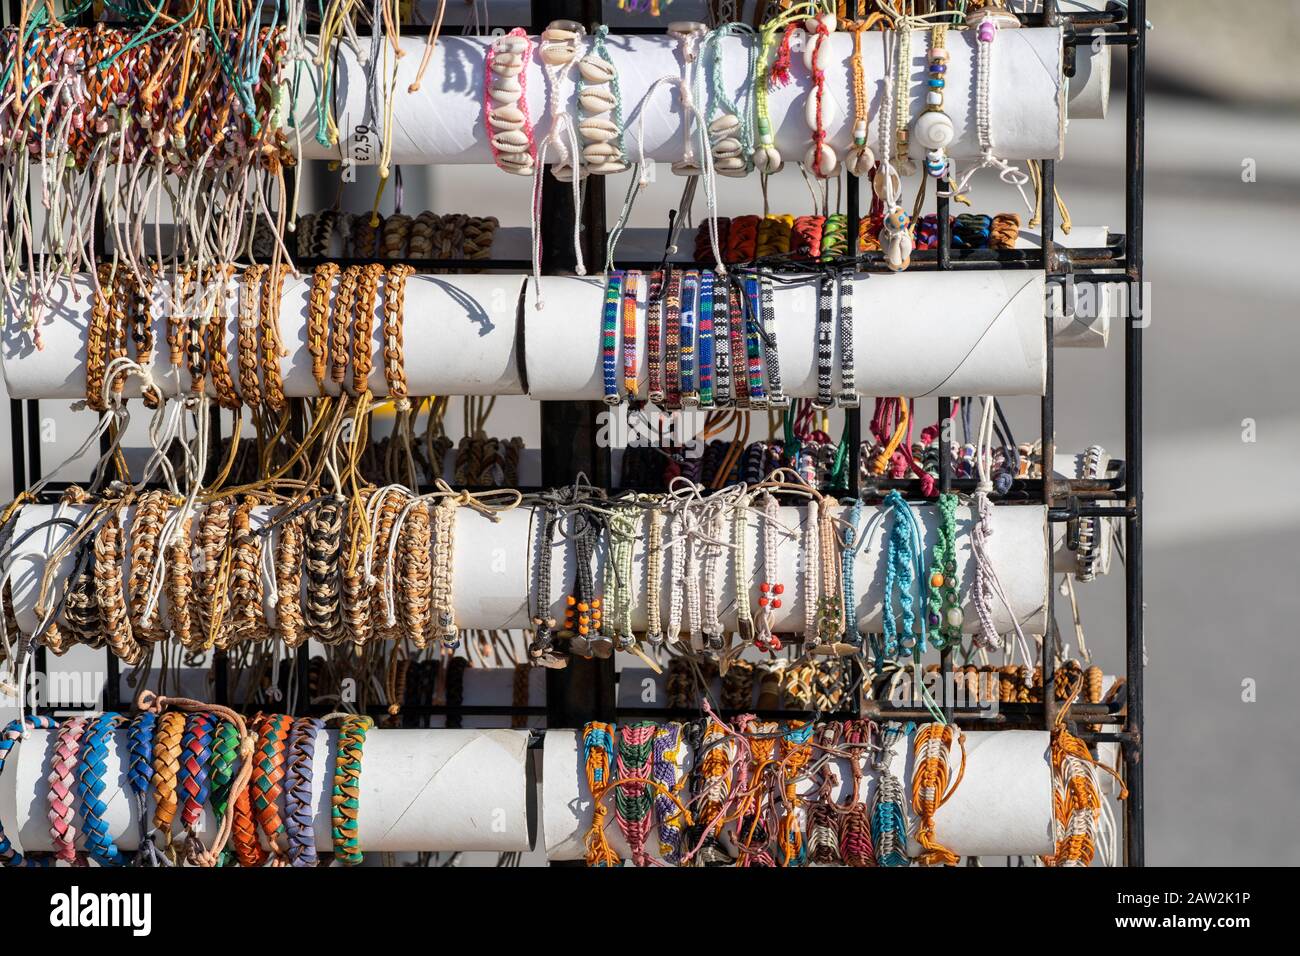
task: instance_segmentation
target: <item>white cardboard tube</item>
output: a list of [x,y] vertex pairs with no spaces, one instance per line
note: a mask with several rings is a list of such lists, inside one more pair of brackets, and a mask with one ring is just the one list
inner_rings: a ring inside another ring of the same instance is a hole
[[[935,815],[937,841],[961,856],[1047,854],[1053,851],[1052,781],[1049,758],[1050,736],[1042,731],[966,732],[967,766],[961,784]],[[543,757],[542,826],[548,860],[571,860],[585,857],[585,841],[592,824],[593,806],[584,771],[580,733],[570,730],[551,730],[546,733]],[[908,798],[904,813],[910,825],[913,821],[910,799],[914,762],[911,734],[895,741],[893,765]],[[834,800],[845,803],[851,795],[851,773],[845,760],[834,761],[838,783],[833,792]],[[626,860],[631,854],[611,810],[607,817],[606,836],[613,850]],[[859,798],[870,807],[878,784],[878,774],[868,766]],[[955,742],[949,757],[950,779],[954,781],[962,760]],[[817,787],[812,778],[795,785],[799,795],[811,794]],[[647,846],[653,856],[659,856],[657,830],[653,826]],[[909,836],[909,855],[919,854],[920,846]],[[683,745],[683,767],[690,764],[689,746]],[[723,842],[730,842],[730,833],[724,831]]]
[[[528,731],[507,730],[373,730],[367,733],[360,780],[359,841],[363,852],[470,850],[509,852],[531,849],[530,794],[533,785],[529,774]],[[11,756],[0,789],[0,811],[6,831],[27,852],[53,849],[48,820],[48,779],[57,730],[32,730]],[[127,782],[128,730],[116,731],[105,762],[105,790],[101,798],[107,807],[108,831],[120,849],[132,850],[138,847],[138,806]],[[312,769],[315,847],[326,855],[331,849],[331,792],[337,731],[318,733]],[[198,832],[207,843],[215,833],[215,820],[206,806]]]
[[[990,271],[948,273],[863,274],[853,280],[854,358],[857,391],[866,395],[1042,395],[1044,390],[1046,365],[1045,278],[1043,272]],[[530,395],[541,400],[602,400],[601,326],[604,278],[555,277],[541,278],[541,309],[530,278],[524,301],[525,354]],[[782,387],[788,397],[815,397],[817,389],[817,284],[808,281],[774,286],[774,310]],[[643,397],[648,389],[646,301],[649,289],[640,284],[637,332],[639,391]],[[833,348],[833,391],[838,392],[840,341],[836,325]],[[622,324],[616,328],[616,355],[622,355]]]
[[[454,544],[454,600],[458,625],[466,629],[526,629],[531,627],[530,596],[542,518],[521,507],[500,515],[496,521],[465,507],[459,509]],[[988,553],[1009,600],[1011,609],[995,602],[992,620],[1000,633],[1013,630],[1012,615],[1031,632],[1042,626],[1049,579],[1048,525],[1043,507],[1016,506],[995,507]],[[37,625],[35,606],[47,558],[67,536],[86,506],[28,505],[17,515],[10,554],[0,573],[10,572],[14,607],[20,630],[30,635]],[[749,588],[752,608],[756,608],[762,578],[785,584],[784,600],[772,626],[779,633],[803,631],[802,562],[799,539],[808,509],[782,507],[777,552],[780,573],[774,577],[762,567],[758,517],[750,514],[747,547],[753,563]],[[866,536],[854,568],[859,628],[867,633],[880,631],[885,569],[885,541],[890,525],[880,508],[864,507],[858,533]],[[957,508],[956,561],[961,575],[965,631],[977,630],[978,620],[970,599],[975,564],[970,549],[971,509]],[[558,535],[552,545],[551,614],[561,620],[576,565],[573,542]],[[645,525],[633,553],[633,627],[645,630]],[[724,559],[719,577],[719,610],[724,627],[735,628],[735,575],[731,560]],[[924,554],[928,555],[937,535],[937,508],[928,506],[913,508],[922,533]],[[666,553],[662,579],[662,612],[666,621],[671,584],[671,564]],[[274,626],[273,585],[263,565],[265,606],[268,621]],[[55,570],[54,585],[71,577],[75,557],[70,555]],[[252,515],[255,529],[272,517],[270,509],[258,508]],[[601,548],[595,561],[597,583],[603,580],[606,549]],[[134,508],[123,517],[129,555]],[[264,539],[263,549],[278,542],[278,528]],[[666,542],[675,535],[671,521],[665,530]],[[51,522],[56,512],[66,520]],[[129,556],[123,574],[129,574]]]
[[[524,393],[515,344],[522,276],[464,275],[418,275],[408,277],[404,301],[404,366],[410,394],[507,395]],[[92,301],[91,277],[80,273],[72,281],[60,280],[53,289],[41,329],[45,347],[37,351],[17,321],[4,325],[0,363],[11,398],[79,399],[85,396],[86,336]],[[281,303],[280,336],[287,353],[280,362],[285,392],[288,397],[312,397],[320,394],[312,373],[306,331],[311,278],[309,272],[300,278],[286,277]],[[167,357],[166,319],[173,307],[167,284],[160,284],[154,307],[155,359],[150,375],[165,395],[189,394],[190,377],[186,369],[174,374]],[[386,281],[381,278],[372,335],[373,368],[368,380],[373,394],[386,395],[382,331]],[[232,374],[238,386],[236,339],[238,319],[237,282],[232,284],[226,307],[226,344]],[[126,393],[129,398],[140,395],[139,378],[129,380]],[[326,390],[337,395],[339,389],[326,372]],[[331,291],[330,306],[333,311],[337,281]]]
[[[423,38],[402,38],[392,105],[391,162],[413,164],[465,164],[493,162],[483,118],[486,38],[440,36],[420,90],[408,92],[425,51]],[[1001,159],[1060,158],[1066,114],[1060,28],[1030,28],[1000,31],[994,43],[989,102],[992,140]],[[682,77],[683,67],[674,41],[666,35],[621,35],[607,38],[608,56],[618,72],[627,153],[635,162],[642,142],[646,160],[670,163],[683,159],[683,112],[676,94],[663,83],[651,94],[651,86],[663,76]],[[384,127],[386,85],[372,91],[356,51],[347,43],[339,45],[334,100],[340,143],[323,147],[317,139],[316,82],[302,82],[295,108],[303,159],[347,159],[366,166],[379,162],[379,141],[374,131]],[[980,157],[975,120],[975,39],[971,30],[952,30],[946,36],[950,57],[943,105],[956,134],[947,152],[961,164]],[[812,141],[804,116],[805,102],[814,85],[799,53],[794,54],[791,82],[771,87],[768,103],[777,147],[788,162],[801,162]],[[826,69],[823,118],[829,145],[842,157],[852,143],[854,115],[851,58],[853,37],[841,30],[830,37],[832,54]],[[869,98],[869,144],[876,149],[886,74],[886,33],[872,30],[862,36],[862,55]],[[746,49],[755,40],[737,37],[722,40],[723,83],[730,97],[744,108],[751,100],[752,82]],[[537,143],[550,133],[547,83],[536,46],[526,69],[525,93]],[[913,119],[925,109],[928,33],[919,29],[912,34],[909,106]],[[576,65],[562,78],[559,103],[576,116]],[[925,159],[916,146],[914,159]]]
[[1075,76],[1067,78],[1068,90],[1067,95],[1069,119],[1105,119],[1108,114],[1110,94],[1112,64],[1111,47],[1104,43],[1075,46]]

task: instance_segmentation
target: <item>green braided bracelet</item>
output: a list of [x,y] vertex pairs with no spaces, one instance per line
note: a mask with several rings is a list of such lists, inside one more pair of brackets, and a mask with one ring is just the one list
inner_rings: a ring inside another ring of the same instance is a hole
[[[240,742],[238,729],[234,722],[223,720],[214,735],[210,762],[209,785],[209,802],[215,818],[215,823],[219,827],[228,810],[230,794],[239,757]],[[230,851],[223,850],[218,865],[225,866],[230,856]]]
[[363,855],[359,847],[358,830],[359,806],[359,784],[366,732],[374,726],[371,717],[360,715],[349,715],[343,718],[338,741],[331,804],[332,835],[335,860],[345,865],[356,865],[362,863]]

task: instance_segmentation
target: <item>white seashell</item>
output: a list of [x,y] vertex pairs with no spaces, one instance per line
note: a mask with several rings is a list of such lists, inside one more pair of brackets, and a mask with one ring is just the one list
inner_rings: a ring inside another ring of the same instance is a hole
[[952,121],[944,112],[928,111],[921,114],[915,122],[912,133],[912,140],[927,149],[941,149],[947,146],[953,141],[955,133]]
[[551,66],[561,66],[571,63],[576,55],[574,50],[569,45],[557,45],[553,44],[543,46],[541,52],[542,61]]
[[586,171],[591,174],[606,175],[616,174],[624,172],[629,168],[627,164],[623,162],[612,162],[608,163],[589,164]]
[[492,82],[492,90],[502,93],[506,93],[513,94],[516,100],[522,92],[522,85],[516,77],[506,76],[504,77],[495,77]]
[[714,156],[718,158],[725,158],[739,155],[742,148],[742,145],[739,140],[729,137],[725,137],[713,143],[712,150]]
[[619,131],[613,122],[599,117],[588,117],[579,123],[580,134],[585,139],[592,142],[603,143],[616,139]]
[[515,105],[505,105],[493,108],[489,114],[489,123],[495,130],[503,130],[522,129],[526,119],[522,110]]
[[745,164],[743,158],[738,155],[734,156],[715,159],[714,168],[719,175],[736,176],[741,176],[745,175]]
[[610,82],[616,74],[614,67],[608,62],[593,54],[589,54],[579,61],[579,70],[584,80],[593,84]]
[[671,167],[672,174],[680,176],[699,176],[702,172],[702,168],[698,162],[690,161],[679,161],[673,163]]
[[895,196],[901,192],[902,185],[899,173],[895,170],[891,171],[890,179],[886,180],[886,171],[882,167],[873,178],[873,190],[877,196],[886,201],[890,199],[890,190],[886,188],[887,184],[892,183],[892,191]]
[[816,34],[820,22],[825,24],[830,33],[834,33],[837,28],[837,19],[835,15],[831,13],[821,13],[815,18],[806,18],[804,21],[804,29],[810,34]]
[[822,42],[818,49],[818,38],[815,32],[809,32],[804,34],[802,49],[802,59],[806,71],[811,74],[816,67],[824,71],[828,68],[833,50],[829,38]]
[[839,118],[838,111],[833,98],[825,94],[821,99],[821,120],[820,127],[817,121],[817,99],[815,92],[811,92],[805,97],[804,112],[805,120],[810,131],[815,132],[819,129],[829,130],[835,126]]
[[859,147],[855,146],[849,152],[846,158],[846,167],[852,175],[859,177],[869,174],[875,163],[874,154],[870,148],[866,146]]
[[[829,145],[824,143],[819,146],[811,145],[805,154],[804,165],[807,170],[822,178],[830,178],[836,175],[838,168],[838,158]],[[820,168],[815,164],[818,149],[820,152]]]
[[719,135],[727,133],[740,127],[740,121],[738,117],[733,114],[723,114],[712,121],[709,126],[709,133],[715,135]]
[[779,172],[783,164],[780,154],[773,146],[760,146],[755,150],[753,158],[755,168],[758,172],[772,174]]
[[583,90],[578,97],[579,105],[582,111],[590,115],[598,114],[612,111],[616,104],[616,100],[611,91],[603,87],[591,87]]
[[528,146],[528,136],[521,130],[508,130],[495,134],[492,138],[492,142],[498,150],[506,152],[513,152]]
[[615,144],[607,142],[594,142],[583,148],[583,156],[586,161],[592,163],[601,163],[610,162],[619,158],[622,154]]
[[489,96],[496,106],[511,106],[517,103],[520,98],[520,91],[502,90],[493,88],[489,90]]
[[527,48],[528,41],[525,37],[515,36],[506,36],[496,41],[499,51],[522,55]]

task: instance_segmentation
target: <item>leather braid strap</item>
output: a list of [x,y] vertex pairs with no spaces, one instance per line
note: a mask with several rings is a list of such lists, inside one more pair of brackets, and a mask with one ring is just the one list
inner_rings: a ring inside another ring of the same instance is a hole
[[207,322],[207,335],[208,369],[219,407],[233,410],[241,408],[241,401],[230,370],[227,337],[227,318],[225,312],[225,302],[233,273],[230,266],[220,269],[221,292],[215,296],[214,312]]
[[268,268],[264,265],[252,265],[245,268],[240,281],[241,286],[237,341],[238,383],[240,396],[244,404],[254,408],[261,404],[262,394],[258,370],[258,328],[261,309],[260,304],[259,286]]
[[87,716],[70,717],[60,725],[50,772],[47,776],[50,832],[55,849],[55,859],[71,862],[76,860],[75,841],[77,832],[75,824],[73,790],[75,786],[75,770],[82,737],[89,721]]
[[397,412],[409,411],[411,407],[404,365],[404,304],[406,281],[414,272],[414,268],[408,264],[399,264],[389,268],[385,284],[383,340],[384,371],[389,398],[394,400]]
[[379,244],[384,218],[374,213],[361,213],[353,216],[351,227],[351,242],[352,248],[351,255],[355,258],[367,259],[375,257],[379,252]]
[[134,865],[164,865],[167,861],[159,855],[151,836],[148,807],[152,776],[152,762],[156,724],[156,715],[150,712],[141,712],[132,719],[129,728],[129,738],[128,785],[136,801],[139,824],[138,847]]
[[98,291],[94,295],[87,330],[86,375],[86,403],[91,410],[103,413],[107,407],[102,396],[108,357],[108,346],[110,299],[113,293],[112,283],[113,269],[111,263],[101,263],[97,270]]
[[404,214],[396,213],[387,218],[383,223],[380,235],[380,257],[387,259],[400,259],[405,257],[407,250],[413,222],[412,217]]
[[282,412],[287,405],[280,362],[288,353],[282,344],[280,332],[280,316],[284,282],[290,267],[284,263],[268,273],[261,292],[260,334],[262,376],[267,406],[274,412]]
[[187,833],[187,842],[197,839],[197,827],[201,819],[203,807],[208,801],[210,792],[209,771],[215,723],[215,718],[209,713],[197,713],[188,715],[181,751],[182,755],[178,785],[184,801],[181,810],[181,821]]
[[194,520],[193,515],[187,515],[177,528],[173,540],[165,549],[166,573],[165,584],[168,607],[168,618],[171,631],[183,647],[190,648],[196,644],[192,603],[194,590],[191,536]]
[[358,837],[359,807],[359,786],[366,733],[373,727],[372,718],[362,715],[348,715],[343,718],[338,741],[331,804],[332,834],[335,860],[345,865],[358,865],[363,859]]
[[94,582],[102,632],[114,655],[132,667],[145,657],[144,647],[137,642],[133,633],[124,596],[121,568],[125,557],[124,534],[121,526],[120,515],[115,506],[97,532],[94,543]]
[[155,805],[154,818],[154,829],[162,835],[164,846],[170,846],[172,825],[179,805],[178,780],[186,718],[182,712],[168,712],[159,718],[156,726],[153,759],[153,785]]
[[282,862],[286,844],[279,806],[286,763],[286,744],[292,718],[286,715],[264,715],[255,721],[259,737],[251,783],[253,808],[262,832],[276,857],[276,863]]
[[209,786],[209,801],[218,827],[226,818],[230,808],[230,800],[240,749],[240,734],[238,726],[230,720],[221,720],[214,735],[210,757]]
[[292,867],[314,867],[318,862],[314,833],[314,808],[312,798],[312,787],[315,740],[324,727],[323,721],[315,718],[303,717],[294,720],[288,743],[289,750],[285,779],[285,822],[288,838],[288,854]]
[[331,287],[341,271],[336,263],[330,262],[316,266],[312,277],[308,303],[307,330],[307,347],[311,357],[313,377],[322,396],[326,393],[325,386],[326,361],[329,344],[329,308]]
[[795,258],[806,259],[818,259],[822,256],[823,232],[826,217],[811,215],[796,217],[792,228],[791,251]]
[[288,648],[295,648],[308,638],[302,603],[302,567],[305,545],[305,518],[300,512],[282,521],[275,554],[276,608],[276,627],[278,635]]
[[106,713],[96,718],[88,731],[83,735],[81,747],[81,764],[77,782],[77,791],[83,824],[86,851],[93,860],[103,866],[121,866],[127,862],[108,832],[108,824],[104,817],[108,809],[102,798],[106,785],[105,777],[107,752],[115,730],[123,719],[120,714]]
[[[127,307],[133,294],[130,278],[125,268],[116,269],[113,294],[109,304],[108,361],[110,366],[114,360],[127,357],[128,351]],[[124,390],[126,377],[118,374],[112,381],[112,391],[115,396],[121,396]]]
[[[238,806],[241,801],[247,806],[248,784],[252,768],[251,762],[256,742],[255,736],[248,733],[242,716],[224,706],[207,704],[187,698],[171,698],[144,691],[137,696],[136,705],[139,710],[152,712],[165,718],[172,707],[176,711],[192,713],[210,713],[214,719],[219,718],[234,725],[238,741],[240,763],[229,792],[229,798]],[[191,840],[187,848],[187,862],[206,867],[216,866],[221,858],[222,851],[232,834],[230,815],[224,815],[209,848],[204,848],[197,839]],[[220,745],[223,749],[227,732],[223,730]]]
[[141,497],[131,525],[131,564],[127,582],[127,590],[131,621],[137,640],[150,644],[165,640],[166,634],[160,625],[157,602],[150,614],[145,615],[152,576],[160,554],[160,536],[168,511],[167,494],[157,489],[145,492]]
[[[15,744],[24,737],[27,729],[53,729],[56,725],[54,718],[43,716],[29,716],[25,718],[10,720],[0,732],[0,777],[2,775],[9,756]],[[0,864],[6,867],[41,866],[48,865],[50,861],[40,856],[25,856],[15,848],[0,825]]]
[[337,385],[342,386],[346,378],[350,355],[350,338],[353,314],[362,267],[353,265],[345,268],[340,277],[335,303],[331,333],[331,379]]
[[363,267],[358,282],[357,298],[352,337],[352,394],[358,397],[369,391],[369,378],[373,363],[373,333],[378,295],[379,278],[385,271],[384,266],[378,263],[372,263]]

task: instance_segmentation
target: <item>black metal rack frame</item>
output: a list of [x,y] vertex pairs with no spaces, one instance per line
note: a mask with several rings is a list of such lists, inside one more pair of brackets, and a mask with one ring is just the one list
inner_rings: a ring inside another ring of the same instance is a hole
[[[1043,480],[1017,481],[1011,498],[1046,506],[1052,523],[1084,517],[1121,518],[1125,531],[1125,699],[1122,705],[1072,705],[1069,724],[1123,722],[1120,730],[1077,729],[1089,743],[1120,743],[1128,797],[1124,806],[1124,863],[1144,866],[1143,709],[1142,372],[1142,321],[1127,321],[1124,330],[1125,445],[1123,473],[1101,483],[1053,481],[1054,409],[1054,354],[1051,316],[1045,314],[1047,351],[1046,391],[1039,405]],[[1042,239],[1039,250],[969,251],[952,248],[947,198],[937,198],[938,242],[936,250],[918,253],[913,268],[943,271],[998,268],[1044,269],[1050,282],[1078,281],[1119,284],[1127,290],[1130,316],[1142,316],[1146,0],[1129,0],[1126,8],[1114,3],[1103,12],[1061,13],[1057,0],[1041,0],[1041,13],[1021,16],[1026,25],[1061,26],[1065,36],[1063,69],[1072,75],[1076,47],[1099,42],[1127,49],[1125,104],[1125,233],[1103,249],[1061,249],[1055,245],[1054,160],[1041,161]],[[547,671],[546,707],[472,706],[403,707],[413,715],[544,716],[548,727],[579,727],[593,719],[612,721],[620,717],[698,717],[700,712],[621,708],[616,703],[617,673],[612,659],[572,660],[566,669]],[[543,488],[567,485],[581,472],[601,487],[614,485],[609,449],[597,445],[597,414],[607,406],[590,402],[541,402]],[[998,721],[989,721],[940,698],[947,717],[961,724],[1052,727],[1057,719],[1057,703],[1050,692],[1055,651],[1053,589],[1049,587],[1041,659],[1046,701],[1040,705],[1003,705]],[[548,178],[544,185],[543,268],[548,275],[572,270],[573,203],[570,188]],[[42,478],[40,400],[10,400],[13,488],[19,493]],[[604,180],[587,178],[583,228],[586,256],[593,261],[602,260],[606,233]],[[600,0],[534,0],[531,29],[536,34],[554,19],[577,19],[589,24],[601,21]],[[841,491],[853,497],[899,488],[915,498],[920,485],[913,480],[880,480],[860,489],[857,462],[861,431],[861,410],[847,412],[851,486]],[[512,260],[422,260],[411,263],[428,268],[521,268],[531,264]],[[867,700],[853,712],[884,719],[925,719],[924,713]],[[106,652],[105,710],[119,708],[120,677],[117,659]],[[858,180],[846,175],[845,199],[850,237],[856,237],[860,215]],[[948,456],[940,456],[939,490],[967,490],[967,483],[953,477]],[[219,697],[224,697],[226,667],[219,651],[214,662]],[[879,253],[858,255],[860,269],[881,271]],[[940,421],[951,420],[953,397],[938,399]],[[785,710],[759,715],[772,718],[818,715]],[[661,26],[617,29],[617,33],[659,33]],[[951,649],[940,656],[945,679],[952,673]],[[214,448],[221,440],[221,417],[213,410]],[[627,268],[657,268],[661,263],[620,263]],[[103,229],[96,229],[97,252],[103,253]],[[37,670],[46,668],[44,648],[39,648]],[[299,669],[306,666],[305,648],[298,656]],[[67,484],[50,483],[52,493]]]

